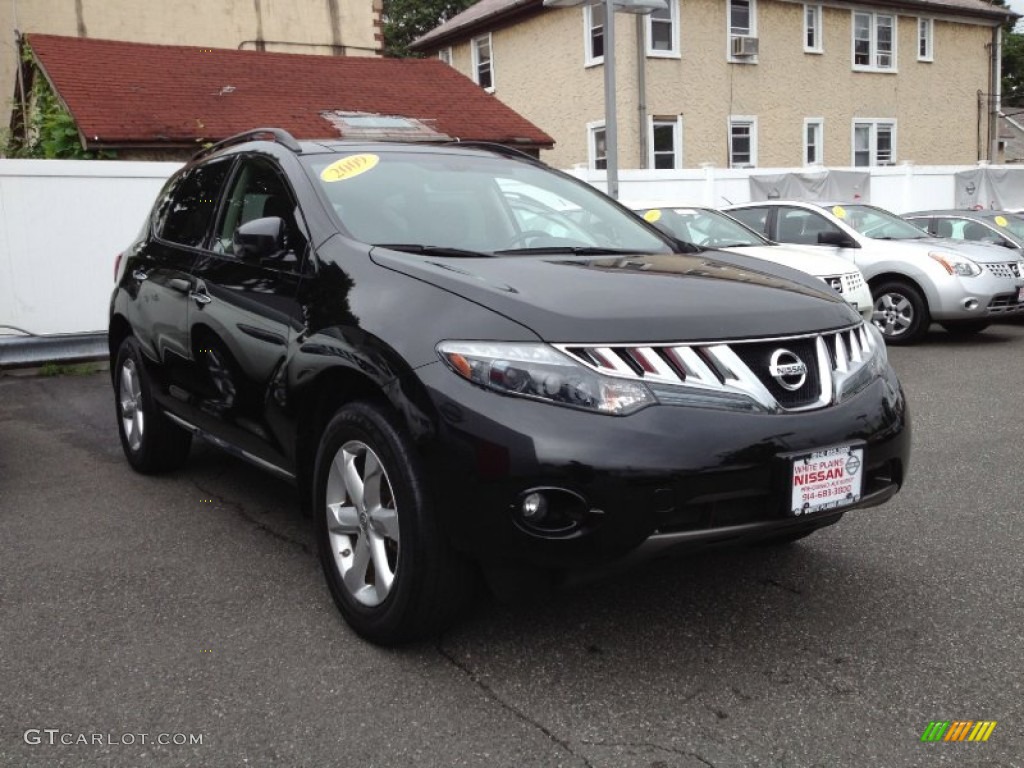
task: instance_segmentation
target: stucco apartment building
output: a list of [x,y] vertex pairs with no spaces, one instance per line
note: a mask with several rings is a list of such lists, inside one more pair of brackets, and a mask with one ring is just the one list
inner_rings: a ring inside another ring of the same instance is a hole
[[8,126],[19,56],[14,31],[135,42],[327,55],[372,56],[381,53],[381,0],[177,0],[163,3],[152,0],[0,0],[0,127]]
[[[1007,10],[980,0],[877,0],[807,3],[784,0],[667,0],[668,8],[645,17],[615,13],[619,163],[624,168],[738,167],[847,166],[972,163],[988,157],[990,106],[998,84],[993,55],[1000,37],[999,26],[1015,17]],[[542,157],[554,166],[604,168],[604,13],[601,7],[548,8],[539,0],[483,0],[417,40],[413,48],[447,61],[553,136],[557,144]]]

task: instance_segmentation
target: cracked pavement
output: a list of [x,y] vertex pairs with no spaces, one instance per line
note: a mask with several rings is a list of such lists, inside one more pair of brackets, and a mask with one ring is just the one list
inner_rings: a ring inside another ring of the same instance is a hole
[[[592,584],[509,605],[482,599],[467,619],[433,642],[389,652],[367,645],[346,628],[329,598],[293,488],[200,443],[184,470],[154,479],[133,474],[121,456],[107,374],[50,379],[0,376],[0,766],[589,766],[593,768],[692,768],[738,766],[1024,766],[1024,601],[1021,448],[1024,323],[995,326],[973,341],[954,341],[936,329],[922,346],[889,351],[911,398],[915,435],[911,480],[889,506],[857,512],[789,549],[724,549],[656,563]],[[27,729],[56,729],[68,734],[203,734],[202,745],[24,743]],[[987,744],[923,744],[918,740],[929,720],[998,720]]]

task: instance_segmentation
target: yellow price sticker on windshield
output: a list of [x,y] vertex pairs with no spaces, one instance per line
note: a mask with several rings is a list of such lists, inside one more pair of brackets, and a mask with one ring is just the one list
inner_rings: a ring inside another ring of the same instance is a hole
[[646,221],[650,223],[654,223],[660,220],[662,216],[661,211],[657,209],[653,209],[646,212],[643,217]]
[[843,220],[846,216],[846,210],[841,206],[837,205],[832,208],[832,213],[838,218]]
[[996,216],[993,221],[998,225],[1004,227],[1008,226],[1008,221],[1005,217],[1001,216]]
[[374,154],[359,154],[347,157],[330,164],[320,173],[320,177],[323,181],[331,183],[350,179],[373,169],[379,162],[379,156]]

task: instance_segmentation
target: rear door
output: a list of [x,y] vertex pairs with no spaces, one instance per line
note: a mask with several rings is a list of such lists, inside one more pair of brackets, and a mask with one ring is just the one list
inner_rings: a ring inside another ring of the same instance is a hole
[[[207,249],[192,265],[195,298],[189,312],[191,343],[194,357],[193,398],[200,410],[197,426],[232,443],[237,448],[280,469],[288,467],[289,436],[283,432],[280,403],[277,394],[292,332],[303,325],[301,309],[295,299],[308,255],[308,230],[298,209],[295,196],[277,162],[267,156],[242,155],[229,182]],[[269,258],[258,260],[238,257],[233,237],[240,226],[258,218],[277,217],[283,220],[286,232],[283,247]]]
[[185,416],[188,409],[186,379],[192,360],[188,323],[189,297],[193,284],[191,273],[212,225],[216,200],[231,168],[231,159],[219,159],[191,168],[166,186],[157,205],[151,226],[151,234],[132,255],[128,267],[126,288],[133,297],[128,309],[128,318],[149,362],[149,372],[159,401],[170,410]]

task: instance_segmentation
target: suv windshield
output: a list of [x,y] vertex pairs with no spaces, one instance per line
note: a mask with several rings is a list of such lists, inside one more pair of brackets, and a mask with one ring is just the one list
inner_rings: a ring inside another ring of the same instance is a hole
[[666,208],[642,209],[637,210],[649,221],[656,222],[682,241],[705,247],[713,248],[759,246],[771,243],[767,240],[725,214],[704,209]]
[[385,149],[381,151],[342,155],[315,155],[302,159],[346,230],[356,239],[366,243],[440,255],[556,253],[671,253],[667,242],[600,192],[534,164],[476,153]]
[[928,233],[900,217],[878,208],[862,205],[852,205],[840,206],[836,205],[830,209],[834,215],[866,237],[887,240],[897,240],[918,239],[929,237]]

